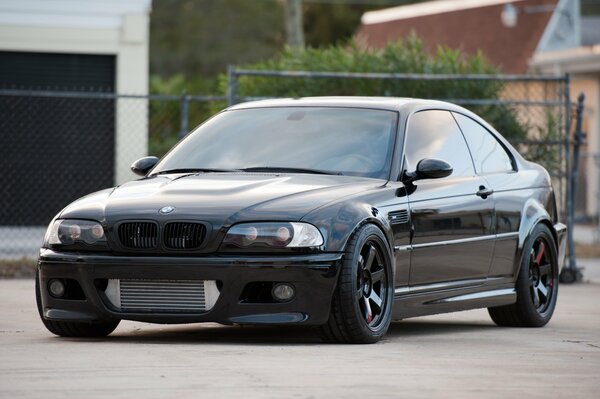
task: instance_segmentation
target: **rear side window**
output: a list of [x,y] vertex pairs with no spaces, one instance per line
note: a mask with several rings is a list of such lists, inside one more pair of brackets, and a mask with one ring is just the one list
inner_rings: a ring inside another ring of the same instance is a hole
[[411,116],[408,123],[406,142],[405,146],[406,170],[414,171],[418,162],[425,158],[436,158],[448,162],[453,168],[452,177],[471,176],[475,174],[472,161],[467,146],[459,128],[449,111],[439,110],[428,110],[418,112]]
[[484,174],[509,172],[514,170],[512,161],[505,149],[489,131],[477,122],[470,118],[461,114],[453,113],[465,137],[473,158],[476,169],[479,174]]

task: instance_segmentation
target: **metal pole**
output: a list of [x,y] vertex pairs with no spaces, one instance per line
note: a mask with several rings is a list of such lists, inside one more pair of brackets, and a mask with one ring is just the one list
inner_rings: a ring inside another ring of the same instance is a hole
[[569,170],[568,199],[568,226],[569,263],[561,272],[560,276],[561,282],[568,283],[573,283],[582,279],[582,272],[577,266],[576,261],[574,240],[573,235],[573,228],[575,208],[576,189],[577,185],[580,154],[580,148],[585,139],[585,134],[582,130],[582,122],[585,97],[583,93],[579,93],[576,111],[576,123],[573,144],[573,156]]
[[227,70],[228,81],[227,92],[227,97],[228,105],[231,106],[236,103],[236,93],[237,83],[236,78],[237,80],[235,68],[233,65],[228,65]]
[[463,80],[490,81],[539,82],[556,82],[561,83],[565,82],[566,76],[561,77],[541,75],[503,75],[469,74],[428,74],[394,73],[352,72],[310,71],[258,70],[236,69],[235,74],[239,76],[263,76],[285,78],[316,78],[339,79],[355,79],[396,80],[400,79],[407,80],[423,80],[427,81],[454,80],[458,79]]
[[189,96],[184,92],[181,97],[180,108],[181,108],[180,117],[180,126],[179,137],[183,137],[188,133],[189,127]]
[[565,74],[565,107],[565,157],[567,182],[566,193],[566,209],[567,235],[569,255],[568,267],[574,259],[573,230],[573,224],[570,201],[571,197],[570,195],[571,167],[570,157],[571,145],[570,141],[571,127],[571,112],[570,89],[570,74]]

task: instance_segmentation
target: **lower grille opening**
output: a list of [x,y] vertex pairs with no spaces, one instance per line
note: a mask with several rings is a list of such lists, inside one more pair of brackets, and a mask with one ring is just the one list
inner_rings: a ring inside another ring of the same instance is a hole
[[240,297],[240,303],[273,303],[275,302],[272,295],[273,282],[252,282],[247,284],[244,288]]
[[85,300],[86,298],[85,294],[81,286],[77,280],[71,279],[66,279],[66,284],[65,299],[81,300]]
[[105,295],[112,307],[121,312],[138,313],[202,313],[211,310],[219,297],[218,281],[212,280],[149,280],[127,279],[109,279],[106,286]]

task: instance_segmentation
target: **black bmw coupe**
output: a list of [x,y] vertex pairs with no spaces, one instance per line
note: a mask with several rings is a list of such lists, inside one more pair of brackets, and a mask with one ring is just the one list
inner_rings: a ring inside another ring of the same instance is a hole
[[224,110],[191,132],[161,159],[146,156],[131,166],[140,179],[88,195],[65,207],[50,224],[40,253],[36,289],[38,309],[45,327],[55,335],[75,337],[107,336],[122,319],[161,323],[217,322],[227,324],[292,324],[317,326],[325,341],[372,344],[384,336],[392,320],[485,307],[496,325],[540,328],[551,319],[557,298],[559,268],[563,262],[566,225],[559,223],[555,198],[547,171],[526,160],[491,126],[472,112],[450,103],[416,99],[339,97],[270,100],[240,104]]

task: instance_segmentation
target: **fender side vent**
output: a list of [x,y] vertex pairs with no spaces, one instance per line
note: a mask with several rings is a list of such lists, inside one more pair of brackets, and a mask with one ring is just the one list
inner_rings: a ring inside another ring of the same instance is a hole
[[390,212],[388,215],[390,222],[393,225],[399,224],[408,223],[409,219],[409,215],[407,210],[403,210],[399,211]]

